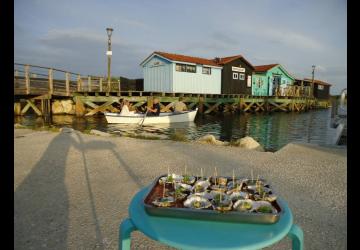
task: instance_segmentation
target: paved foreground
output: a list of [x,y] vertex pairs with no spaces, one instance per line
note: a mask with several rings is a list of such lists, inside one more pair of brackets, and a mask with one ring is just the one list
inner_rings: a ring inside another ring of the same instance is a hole
[[[231,175],[234,168],[237,174],[250,176],[252,168],[255,176],[259,175],[271,181],[276,190],[289,204],[293,211],[295,222],[303,228],[305,237],[305,249],[346,249],[347,228],[346,161],[346,150],[323,148],[309,145],[289,144],[276,153],[251,151],[239,148],[167,141],[155,141],[116,137],[101,137],[82,134],[76,131],[55,133],[51,132],[40,132],[24,129],[15,129],[14,136],[15,164],[14,169],[15,228],[14,235],[15,249],[118,249],[118,226],[121,220],[127,217],[127,208],[132,196],[141,188],[150,184],[156,176],[167,172],[167,167],[180,174],[186,162],[189,171],[199,172],[201,167],[205,169],[205,174],[210,174],[216,165],[220,174]],[[149,239],[138,231],[132,234],[132,249],[170,249],[171,248]],[[291,249],[291,243],[287,238],[267,249]]]

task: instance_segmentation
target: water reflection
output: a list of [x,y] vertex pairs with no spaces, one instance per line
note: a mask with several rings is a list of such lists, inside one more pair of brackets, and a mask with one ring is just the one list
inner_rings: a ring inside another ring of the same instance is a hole
[[[266,114],[262,113],[237,115],[231,114],[205,115],[198,115],[193,123],[186,123],[147,125],[143,125],[143,131],[154,134],[159,135],[182,137],[192,140],[196,139],[206,134],[211,134],[220,140],[227,141],[235,140],[247,136],[251,136],[257,140],[268,150],[276,150],[290,142],[295,141],[312,143],[322,145],[328,145],[334,133],[329,127],[330,119],[330,109],[326,110],[319,110],[302,113],[280,113]],[[125,133],[135,133],[139,129],[138,125],[108,124],[103,116],[95,116],[83,118],[70,115],[55,115],[46,120],[42,118],[31,115],[21,117],[15,117],[14,122],[31,127],[41,127],[51,125],[57,127],[68,126],[80,131],[95,129],[115,134],[121,135]]]

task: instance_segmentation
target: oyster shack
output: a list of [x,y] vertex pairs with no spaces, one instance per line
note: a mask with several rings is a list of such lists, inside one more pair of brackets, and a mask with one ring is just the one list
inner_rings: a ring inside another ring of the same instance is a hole
[[275,90],[280,90],[280,92],[288,86],[293,85],[295,78],[288,73],[282,65],[278,64],[270,64],[268,65],[263,65],[255,66],[255,69],[253,77],[252,91],[252,95],[257,96],[273,96],[277,95]]
[[221,94],[221,69],[223,68],[212,60],[203,58],[181,55],[162,52],[154,52],[144,60],[140,65],[143,69],[144,77],[144,91],[149,91],[177,93],[188,93],[211,94]]
[[[323,100],[331,98],[330,97],[330,90],[331,84],[328,83],[323,81],[314,79],[314,83],[312,92],[314,97],[318,99],[323,99]],[[296,79],[294,84],[300,86],[311,86],[312,80],[313,79],[304,78],[306,79],[300,80],[301,79]]]
[[223,67],[222,69],[221,84],[221,94],[244,94],[251,95],[252,79],[252,75],[254,70],[254,66],[250,63],[241,55],[237,55],[233,56],[220,58],[215,58],[214,62]]

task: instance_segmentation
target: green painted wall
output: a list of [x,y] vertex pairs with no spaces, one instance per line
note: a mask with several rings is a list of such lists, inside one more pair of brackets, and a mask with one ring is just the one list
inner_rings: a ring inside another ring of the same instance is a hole
[[295,79],[290,75],[286,71],[281,65],[278,65],[263,73],[254,73],[252,78],[252,95],[257,96],[264,96],[273,95],[274,85],[273,87],[274,76],[279,76],[280,78],[280,87],[284,87],[288,85],[293,85]]

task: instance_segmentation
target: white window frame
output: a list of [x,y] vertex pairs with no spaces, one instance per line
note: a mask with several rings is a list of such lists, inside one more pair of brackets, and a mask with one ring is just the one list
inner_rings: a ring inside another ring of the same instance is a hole
[[239,75],[237,72],[233,72],[233,79],[237,80]]
[[318,86],[318,90],[324,90],[324,86],[319,84]]
[[[212,75],[211,74],[211,67],[207,67],[203,66],[202,69],[202,74]],[[204,69],[208,69],[209,70],[208,73],[204,73]]]
[[[196,69],[196,65],[184,64],[180,63],[176,63],[175,66],[175,70],[178,72],[196,73]],[[195,71],[189,71],[189,69],[190,67],[194,69],[195,69]],[[179,71],[177,67],[178,67],[179,65],[180,69]],[[184,71],[183,69],[184,66]]]
[[[240,80],[245,80],[245,74],[243,73],[239,73],[239,81]],[[243,77],[240,78],[241,75]]]
[[247,77],[247,87],[252,87],[252,77],[253,76],[249,75]]

